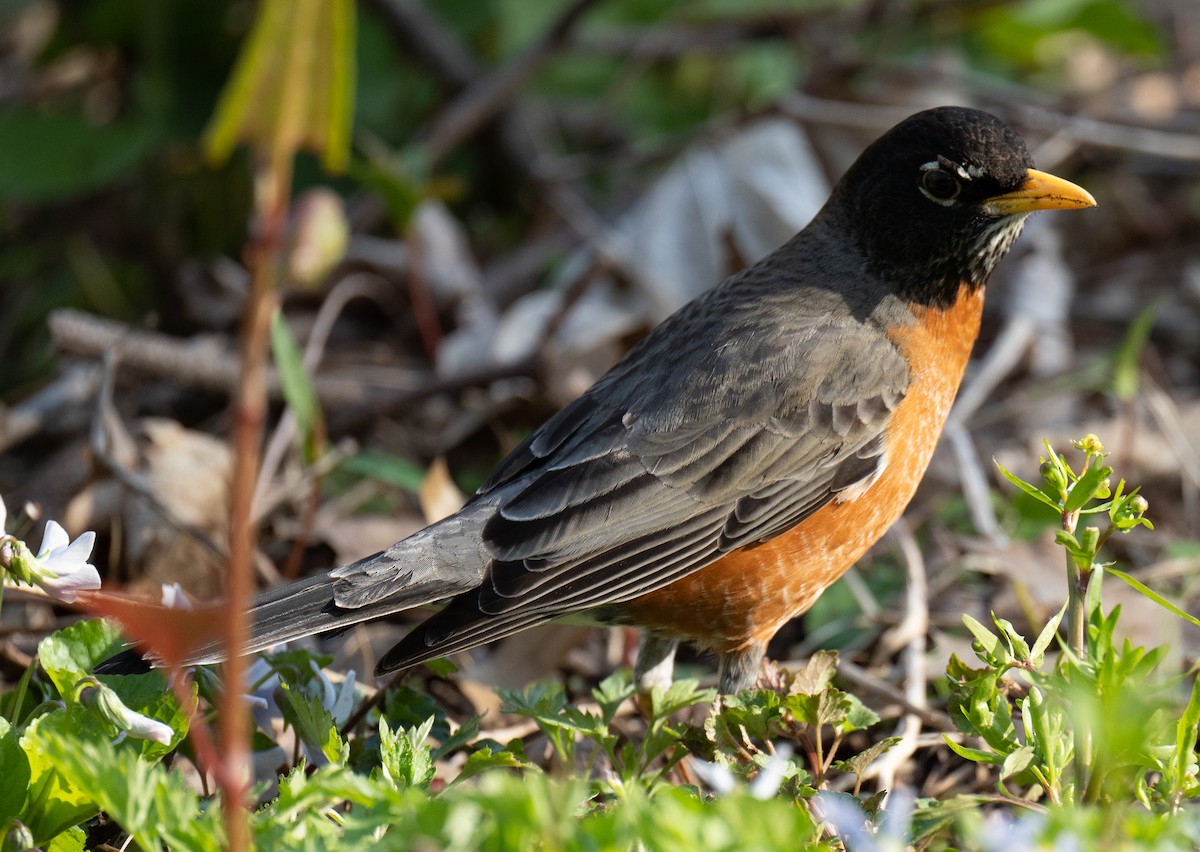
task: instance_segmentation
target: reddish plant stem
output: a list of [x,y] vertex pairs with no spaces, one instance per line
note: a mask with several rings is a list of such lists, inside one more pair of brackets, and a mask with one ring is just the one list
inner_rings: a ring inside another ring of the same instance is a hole
[[291,156],[281,155],[259,163],[256,168],[256,210],[255,233],[247,250],[247,261],[252,273],[251,289],[243,323],[241,342],[242,368],[234,404],[233,443],[235,458],[231,485],[230,552],[226,593],[225,636],[229,655],[223,671],[224,683],[220,711],[220,742],[227,771],[222,774],[228,849],[250,849],[250,834],[246,795],[250,779],[248,711],[242,697],[246,666],[241,650],[246,646],[250,632],[248,609],[253,589],[252,565],[258,533],[251,506],[259,471],[267,406],[267,374],[271,320],[277,300],[277,284],[292,171]]

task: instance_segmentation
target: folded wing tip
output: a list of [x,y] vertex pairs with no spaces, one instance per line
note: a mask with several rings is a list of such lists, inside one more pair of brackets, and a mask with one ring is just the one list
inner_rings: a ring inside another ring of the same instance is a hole
[[140,652],[133,648],[129,648],[95,665],[93,670],[95,674],[108,675],[127,675],[148,673],[152,668],[150,664]]

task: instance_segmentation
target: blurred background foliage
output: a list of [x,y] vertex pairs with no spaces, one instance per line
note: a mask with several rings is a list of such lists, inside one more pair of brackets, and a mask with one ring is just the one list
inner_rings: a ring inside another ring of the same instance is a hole
[[[54,366],[44,321],[53,306],[72,305],[122,319],[183,331],[172,278],[187,258],[238,255],[244,243],[249,193],[246,163],[237,160],[215,171],[204,164],[197,145],[256,7],[246,0],[6,0],[0,7],[0,348],[0,392],[7,395],[45,380]],[[589,9],[566,41],[523,88],[520,98],[543,109],[561,166],[586,168],[594,189],[616,191],[629,186],[606,172],[605,153],[635,151],[652,160],[716,117],[765,108],[796,90],[853,100],[895,100],[906,87],[935,87],[957,77],[979,92],[1082,107],[1118,80],[1179,69],[1176,40],[1190,31],[1171,28],[1171,4],[1125,0],[997,0],[896,2],[876,0],[702,0],[608,0]],[[389,24],[388,2],[365,3],[358,20],[354,170],[337,185],[346,194],[379,190],[401,221],[407,212],[395,199],[417,200],[432,189],[449,196],[481,253],[508,251],[529,234],[532,218],[526,180],[483,135],[436,166],[425,157],[423,131],[468,78],[433,72]],[[477,67],[454,70],[470,76],[521,56],[563,12],[566,2],[442,0],[428,8],[460,42]],[[300,186],[324,179],[312,165],[300,171]]]

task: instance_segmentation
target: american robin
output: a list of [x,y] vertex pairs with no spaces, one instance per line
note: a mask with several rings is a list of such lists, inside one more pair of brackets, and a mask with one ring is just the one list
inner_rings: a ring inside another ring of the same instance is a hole
[[[929,463],[979,329],[985,282],[1034,210],[1093,207],[1092,195],[1068,181],[1034,170],[1024,142],[1008,124],[982,111],[946,106],[910,116],[867,148],[846,173],[811,224],[780,248],[669,316],[582,396],[555,415],[508,456],[461,511],[362,561],[268,591],[255,601],[253,650],[442,600],[447,604],[401,639],[377,664],[378,675],[469,648],[560,617],[578,614],[604,624],[636,625],[647,631],[637,669],[644,680],[668,678],[676,643],[683,639],[718,652],[720,691],[728,693],[753,685],[768,641],[784,623],[805,610],[899,518]],[[195,663],[219,659],[219,648],[199,651]]]

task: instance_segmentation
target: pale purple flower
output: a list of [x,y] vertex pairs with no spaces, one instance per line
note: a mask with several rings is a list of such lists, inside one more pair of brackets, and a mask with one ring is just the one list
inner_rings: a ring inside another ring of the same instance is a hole
[[309,664],[317,679],[316,683],[321,690],[320,698],[323,707],[329,711],[335,722],[340,727],[347,722],[355,705],[356,697],[355,693],[356,673],[353,669],[348,670],[342,683],[337,685],[310,659]]
[[754,799],[765,800],[775,797],[785,779],[793,749],[786,743],[780,743],[775,748],[775,752],[762,767],[749,786],[749,792]]
[[912,792],[903,788],[890,793],[878,832],[873,831],[865,814],[855,799],[848,794],[822,791],[817,794],[816,799],[824,818],[833,828],[849,852],[899,852],[909,847],[908,841],[915,798]]

